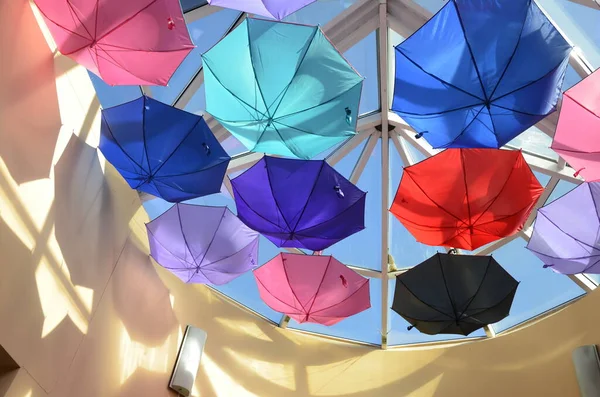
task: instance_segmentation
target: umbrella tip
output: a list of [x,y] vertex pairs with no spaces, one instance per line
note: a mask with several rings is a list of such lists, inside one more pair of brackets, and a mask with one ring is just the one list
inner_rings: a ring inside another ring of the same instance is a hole
[[579,169],[573,174],[573,177],[578,177],[581,171],[582,171],[586,168],[584,167],[583,167]]
[[411,325],[407,327],[407,330],[410,331],[415,327],[412,325]]
[[415,136],[415,139],[419,139],[422,138],[425,133],[428,133],[428,131],[420,131],[422,132],[418,132]]
[[545,264],[544,263],[543,268],[547,268],[555,266],[552,264]]
[[348,287],[348,283],[346,279],[343,275],[340,275],[340,278],[343,286],[346,288]]
[[336,193],[337,194],[339,198],[344,198],[345,196],[339,185],[335,185],[333,188]]

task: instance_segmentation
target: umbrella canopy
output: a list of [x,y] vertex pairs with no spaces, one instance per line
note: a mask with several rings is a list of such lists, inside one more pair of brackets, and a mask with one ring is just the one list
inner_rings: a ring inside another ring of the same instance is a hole
[[259,234],[247,227],[226,207],[213,207],[184,204],[176,204],[147,225],[151,255],[159,264],[187,283],[196,283],[220,285],[227,283],[255,267],[257,262]]
[[476,147],[499,148],[555,110],[571,49],[569,45],[532,0],[452,0],[414,34],[396,47],[395,83],[392,110],[396,112],[435,148],[465,148]]
[[341,175],[323,160],[301,160],[278,158],[265,156],[257,163],[241,175],[232,180],[234,197],[240,219],[251,228],[258,231],[279,247],[292,247],[320,251],[363,229],[366,194]]
[[208,0],[208,4],[237,10],[252,14],[280,20],[302,8],[317,0]]
[[416,327],[420,332],[431,335],[442,334],[454,334],[467,335],[485,326],[499,321],[508,316],[517,287],[519,283],[490,256],[455,255],[438,253],[437,254],[397,277],[392,309],[403,317],[412,325],[409,329]]
[[600,180],[600,68],[579,83],[564,93],[560,114],[557,127],[551,148],[567,161],[587,181],[593,181]]
[[472,250],[503,237],[514,234],[521,229],[543,190],[524,159],[520,151],[515,151],[488,149],[448,149],[415,165],[405,168],[398,190],[390,210],[419,242],[434,246],[447,246]]
[[545,263],[544,267],[549,267],[559,273],[567,274],[588,273],[600,274],[600,213],[596,203],[600,202],[600,182],[582,184],[564,196],[541,208],[538,211],[532,236],[527,247]]
[[206,95],[206,110],[246,146],[251,151],[308,159],[340,143],[355,134],[359,102],[363,79],[328,40],[319,27],[291,24],[249,18],[202,56],[203,60]]
[[162,198],[171,202],[178,202],[219,192],[230,158],[214,136],[202,117],[184,111],[144,96],[133,101],[102,111],[101,135],[99,148],[108,161],[119,171],[131,187]]
[[179,2],[174,0],[34,0],[43,16],[60,52],[68,56],[100,77],[109,85],[167,85],[170,78],[183,60],[194,47],[189,35]]
[[348,317],[370,308],[369,280],[347,267],[331,256],[306,255],[300,254],[281,253],[253,272],[256,279],[261,298],[272,309],[283,313],[300,323],[309,322],[330,326],[335,324]]

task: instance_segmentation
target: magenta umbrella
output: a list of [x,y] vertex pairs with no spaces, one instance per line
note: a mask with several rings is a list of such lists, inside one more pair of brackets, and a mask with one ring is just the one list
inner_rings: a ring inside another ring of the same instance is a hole
[[207,0],[210,5],[233,9],[253,14],[275,19],[280,20],[302,8],[317,0]]
[[174,0],[35,0],[60,51],[102,78],[109,85],[166,85],[174,72],[183,60],[194,47],[189,35],[183,16],[179,2]]
[[260,295],[263,301],[270,307],[289,316],[300,323],[309,322],[330,326],[335,324],[348,317],[363,311],[371,307],[370,300],[369,281],[331,256],[325,256],[282,253],[254,271]]

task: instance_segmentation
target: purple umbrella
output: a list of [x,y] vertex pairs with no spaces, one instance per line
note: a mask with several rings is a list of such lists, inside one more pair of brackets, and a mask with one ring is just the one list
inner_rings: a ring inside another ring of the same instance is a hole
[[359,189],[322,160],[305,160],[289,159],[265,156],[257,163],[241,175],[232,180],[233,190],[239,218],[251,228],[258,231],[279,247],[292,247],[320,251],[363,229],[366,193]]
[[213,6],[218,6],[237,10],[274,19],[281,20],[300,9],[317,0],[208,0],[208,3]]
[[564,274],[593,273],[600,274],[600,213],[596,203],[600,203],[600,181],[590,183],[584,183],[559,199],[539,209],[536,220],[533,234],[527,247],[545,263],[544,267],[549,267],[555,271]]
[[214,207],[185,204],[176,204],[147,225],[151,252],[151,256],[162,266],[187,283],[196,283],[220,285],[227,283],[257,266],[257,261],[259,234],[246,226],[226,207]]

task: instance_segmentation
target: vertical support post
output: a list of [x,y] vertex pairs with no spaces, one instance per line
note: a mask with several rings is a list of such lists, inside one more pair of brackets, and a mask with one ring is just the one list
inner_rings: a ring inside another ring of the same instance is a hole
[[379,0],[379,32],[378,37],[379,69],[380,101],[382,118],[381,135],[381,163],[382,193],[381,222],[381,264],[382,286],[381,290],[382,312],[381,327],[382,341],[381,345],[382,349],[387,349],[387,335],[389,330],[388,309],[388,290],[389,286],[388,265],[388,245],[389,223],[388,209],[389,205],[389,140],[388,117],[389,106],[388,85],[388,33],[387,10],[387,0]]

